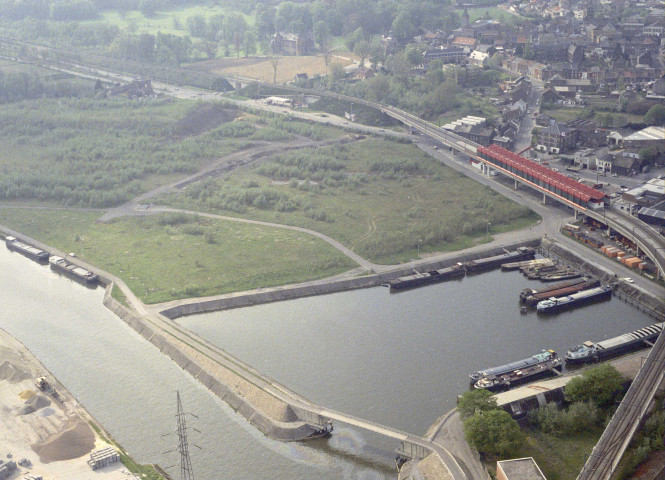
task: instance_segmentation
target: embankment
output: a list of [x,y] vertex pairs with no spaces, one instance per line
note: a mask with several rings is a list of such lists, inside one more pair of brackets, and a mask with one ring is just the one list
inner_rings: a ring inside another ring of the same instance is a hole
[[289,441],[301,440],[309,437],[316,433],[316,429],[299,420],[289,405],[268,394],[257,385],[253,384],[252,380],[215,361],[211,352],[203,353],[204,346],[191,344],[185,334],[178,338],[172,334],[168,336],[148,323],[146,319],[129,310],[112,298],[111,293],[113,285],[109,284],[106,288],[103,304],[147,340],[222,400],[243,416],[254,426],[267,436],[276,440]]

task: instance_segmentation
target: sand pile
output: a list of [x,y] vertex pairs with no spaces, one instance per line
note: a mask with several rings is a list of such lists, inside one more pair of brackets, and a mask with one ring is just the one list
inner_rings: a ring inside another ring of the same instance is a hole
[[6,380],[10,383],[17,383],[32,377],[29,373],[24,371],[17,367],[9,361],[5,361],[0,364],[0,380]]
[[21,407],[18,412],[19,415],[24,415],[32,413],[43,408],[47,407],[51,405],[50,399],[42,395],[35,395],[25,402],[24,406]]
[[46,463],[58,461],[68,460],[81,457],[92,451],[95,445],[95,439],[94,434],[89,425],[79,418],[70,422],[66,429],[57,434],[51,436],[41,443],[30,446],[39,455],[40,461]]

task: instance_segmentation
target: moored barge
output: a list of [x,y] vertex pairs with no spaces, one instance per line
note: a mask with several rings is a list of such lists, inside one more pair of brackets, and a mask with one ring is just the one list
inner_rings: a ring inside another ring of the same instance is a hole
[[567,296],[559,297],[555,297],[539,302],[536,307],[538,312],[544,314],[555,313],[573,308],[599,300],[603,299],[610,298],[612,294],[611,288],[607,286],[601,286],[585,290]]
[[491,376],[482,378],[474,384],[474,388],[479,389],[486,389],[492,391],[504,391],[516,386],[536,380],[540,378],[552,375],[560,371],[563,363],[561,359],[555,353],[554,356],[534,365],[513,371],[503,375]]
[[441,282],[452,279],[464,277],[466,270],[463,264],[459,263],[452,266],[437,270],[433,270],[428,272],[418,272],[408,276],[400,277],[389,282],[390,291],[400,291]]
[[89,285],[94,285],[98,279],[98,275],[84,268],[74,264],[58,256],[51,256],[49,261],[51,269],[62,273],[74,279]]
[[[589,280],[584,278],[581,282],[571,285],[551,290],[544,290],[525,296],[523,300],[523,303],[530,307],[535,307],[540,302],[548,299],[552,297],[562,297],[584,290],[600,286],[600,282],[596,279]],[[556,284],[558,285],[564,285],[563,284]]]
[[555,351],[551,350],[542,350],[541,352],[528,358],[513,362],[503,365],[482,370],[480,370],[469,375],[470,383],[474,386],[480,379],[491,377],[496,377],[512,373],[518,370],[524,370],[532,366],[545,363],[558,357]]
[[49,253],[39,249],[35,247],[22,242],[12,236],[8,236],[5,238],[7,249],[18,252],[31,259],[41,263],[46,263],[49,257]]
[[665,323],[657,323],[628,333],[595,343],[588,341],[569,350],[565,355],[566,363],[576,364],[595,361],[644,347],[648,345],[646,342],[651,342],[656,340],[663,330]]
[[554,265],[554,260],[547,258],[542,259],[528,260],[515,262],[505,263],[501,265],[501,271],[511,271],[523,268],[527,268],[539,266],[547,266]]
[[468,273],[474,273],[493,269],[499,267],[503,264],[508,263],[533,259],[535,255],[534,249],[526,247],[519,247],[516,251],[490,257],[470,261],[466,263],[466,268]]
[[[553,285],[549,286],[545,286],[541,288],[535,289],[528,288],[523,290],[520,294],[520,303],[525,303],[527,298],[530,296],[538,294],[543,294],[567,287],[585,282],[588,279],[575,279],[569,281],[563,282]],[[547,296],[542,299],[548,298]]]

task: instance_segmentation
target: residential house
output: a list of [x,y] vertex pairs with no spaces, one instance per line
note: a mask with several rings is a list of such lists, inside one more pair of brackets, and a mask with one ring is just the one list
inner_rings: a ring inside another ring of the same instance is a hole
[[298,55],[296,56],[308,55],[314,51],[314,42],[313,33],[310,31],[304,34],[296,33],[279,32],[273,35],[270,42],[272,52],[276,55]]

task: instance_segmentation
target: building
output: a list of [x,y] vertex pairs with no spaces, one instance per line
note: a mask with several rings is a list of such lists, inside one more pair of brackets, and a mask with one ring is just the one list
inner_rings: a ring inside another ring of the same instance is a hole
[[537,132],[537,149],[541,151],[546,151],[550,153],[562,153],[573,147],[575,139],[572,130],[568,127],[557,122],[555,122]]
[[466,62],[467,54],[463,48],[459,47],[440,47],[442,48],[427,50],[423,55],[423,63],[426,67],[432,60],[440,60],[444,63],[453,63],[458,64]]
[[497,480],[546,480],[546,478],[532,457],[525,458],[497,461]]
[[273,35],[270,42],[272,53],[276,55],[296,55],[298,56],[307,55],[313,52],[314,48],[314,43],[313,34],[311,31],[304,34],[297,33],[289,33],[279,32]]
[[643,148],[654,148],[661,152],[665,152],[665,127],[651,126],[627,136],[623,138],[623,145],[626,150],[636,153]]
[[480,125],[459,125],[454,128],[454,133],[486,147],[491,144],[495,134],[494,128]]

